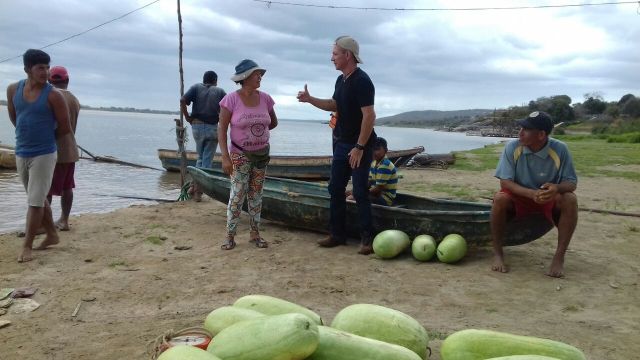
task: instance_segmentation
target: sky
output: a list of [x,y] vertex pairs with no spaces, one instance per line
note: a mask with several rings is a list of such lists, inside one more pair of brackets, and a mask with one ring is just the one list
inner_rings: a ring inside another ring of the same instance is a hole
[[[540,97],[568,94],[574,102],[583,102],[585,94],[596,93],[608,101],[616,101],[629,92],[640,97],[640,7],[638,3],[597,6],[510,10],[460,11],[397,11],[344,9],[289,5],[248,0],[182,0],[184,91],[201,80],[204,71],[213,70],[219,74],[218,85],[230,93],[239,87],[230,79],[238,62],[248,57],[267,70],[260,89],[275,98],[278,117],[285,119],[328,119],[327,113],[296,101],[296,94],[306,83],[312,96],[330,99],[338,72],[330,61],[332,46],[336,37],[349,34],[360,43],[361,68],[369,74],[376,89],[375,108],[378,118],[416,110],[493,109],[525,104]],[[161,0],[125,17],[63,42],[43,49],[51,55],[51,65],[67,66],[70,76],[70,88],[84,105],[146,108],[178,111],[180,93],[178,21],[176,0]],[[0,85],[4,90],[9,84],[25,77],[21,55],[27,48],[41,48],[121,16],[154,0],[20,0],[0,0],[0,60],[15,58],[0,63]],[[605,1],[567,0],[559,1],[489,0],[410,1],[288,0],[296,4],[421,9],[500,7],[595,3]]]

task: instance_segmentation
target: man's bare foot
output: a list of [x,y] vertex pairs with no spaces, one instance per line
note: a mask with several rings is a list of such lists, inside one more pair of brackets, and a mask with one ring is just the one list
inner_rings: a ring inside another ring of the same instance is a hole
[[34,250],[44,250],[48,248],[50,246],[55,245],[59,243],[59,237],[56,235],[55,237],[51,236],[47,236],[38,247],[34,248]]
[[69,223],[66,221],[59,220],[54,223],[54,224],[57,230],[62,231],[69,231],[70,227],[69,228]]
[[556,259],[556,257],[553,258],[549,271],[544,274],[551,277],[560,278],[564,276],[563,271],[564,259]]
[[492,266],[492,270],[497,272],[506,273],[510,270],[509,269],[508,266],[504,263],[504,259],[500,257],[495,257],[494,262]]
[[[35,236],[36,235],[41,235],[46,233],[46,230],[42,227],[40,227],[36,232]],[[20,231],[17,233],[17,237],[24,237],[26,236],[26,232],[24,231]]]
[[31,254],[32,250],[31,248],[24,247],[22,253],[18,256],[17,261],[20,263],[27,262],[33,260],[32,253]]

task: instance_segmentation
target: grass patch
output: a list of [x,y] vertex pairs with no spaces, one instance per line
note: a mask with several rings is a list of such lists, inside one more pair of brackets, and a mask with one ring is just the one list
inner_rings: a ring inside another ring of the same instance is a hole
[[640,132],[633,132],[635,133],[630,133],[619,135],[612,135],[608,137],[607,142],[612,143],[626,143],[639,144],[640,142]]
[[417,193],[423,193],[427,192],[427,190],[431,189],[425,184],[409,184],[403,183],[403,191],[407,191]]
[[145,242],[155,245],[161,245],[163,244],[165,239],[162,237],[155,235],[151,235],[153,236],[148,236],[145,240]]
[[459,185],[454,185],[447,183],[435,183],[430,187],[432,192],[433,191],[450,195],[458,199],[467,200],[475,200],[476,198],[471,189],[467,187]]
[[114,260],[116,261],[112,261],[109,265],[110,268],[114,268],[120,266],[127,266],[126,262],[123,260]]
[[[575,168],[578,176],[595,177],[616,177],[628,179],[634,181],[640,181],[640,172],[633,170],[625,170],[623,166],[640,165],[640,144],[625,142],[617,143],[608,141],[609,135],[564,135],[555,137],[567,144],[572,155]],[[505,144],[495,144],[479,149],[455,153],[457,162],[450,168],[458,170],[481,171],[495,169]],[[612,165],[621,165],[621,170],[611,170]]]
[[456,159],[455,164],[451,165],[451,168],[458,170],[475,171],[483,171],[496,168],[500,155],[505,144],[495,144],[493,145],[488,145],[482,148],[461,152],[455,152],[454,154]]
[[576,305],[567,305],[569,306],[565,306],[562,310],[564,312],[578,312],[582,310],[582,306]]
[[629,232],[639,232],[640,230],[637,226],[631,225],[627,225],[626,227]]
[[640,181],[640,174],[636,171],[626,171],[622,170],[614,171],[607,167],[614,165],[640,165],[640,145],[629,143],[609,143],[601,139],[594,139],[578,141],[574,141],[568,137],[565,141],[573,155],[574,165],[579,176],[596,177],[594,176],[619,177],[629,179],[635,181]]

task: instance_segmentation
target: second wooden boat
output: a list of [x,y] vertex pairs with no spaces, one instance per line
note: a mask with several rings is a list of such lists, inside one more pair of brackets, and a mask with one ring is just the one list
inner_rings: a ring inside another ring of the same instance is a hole
[[[319,180],[326,180],[330,178],[332,156],[280,156],[276,155],[271,157],[267,172],[269,176],[296,179]],[[158,149],[158,155],[162,163],[162,167],[169,171],[180,171],[180,157],[176,150],[164,149]],[[424,151],[424,147],[421,146],[403,150],[390,150],[386,156],[398,166],[402,166],[415,155]],[[187,153],[187,166],[195,166],[197,158],[197,153],[191,151]],[[221,159],[220,154],[216,154],[213,161],[213,168],[221,168]]]

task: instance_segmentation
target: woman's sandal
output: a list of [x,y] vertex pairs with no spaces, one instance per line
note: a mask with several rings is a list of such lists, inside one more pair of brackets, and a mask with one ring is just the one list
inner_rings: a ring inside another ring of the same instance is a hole
[[230,250],[234,248],[235,248],[236,244],[234,240],[232,239],[226,239],[222,245],[221,244],[221,249],[226,250]]
[[253,239],[252,239],[249,241],[254,243],[256,247],[261,248],[266,248],[268,247],[268,243],[262,238],[261,237]]

